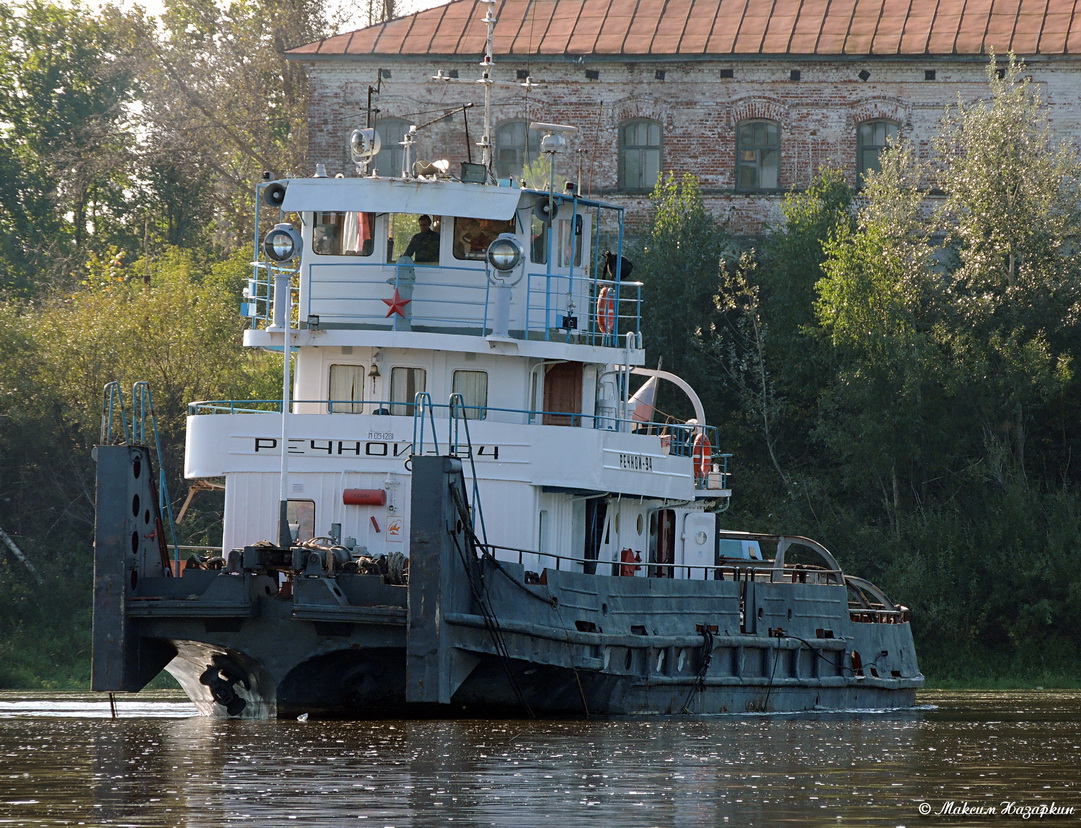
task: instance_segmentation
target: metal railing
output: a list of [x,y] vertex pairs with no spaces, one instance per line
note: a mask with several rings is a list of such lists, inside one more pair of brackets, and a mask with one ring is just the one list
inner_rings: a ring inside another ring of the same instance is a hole
[[[158,469],[158,497],[160,513],[174,551],[174,561],[179,562],[180,554],[171,499],[163,459],[163,454],[151,392],[147,381],[140,381],[133,384],[131,420],[129,424],[122,392],[118,381],[112,381],[104,386],[102,416],[101,441],[103,445],[112,444],[118,440],[123,444],[148,446],[153,448]],[[116,422],[118,418],[121,432],[117,433]]]
[[[423,330],[459,330],[486,336],[493,331],[494,299],[485,270],[474,267],[351,261],[347,262],[316,262],[305,265],[307,284],[303,296],[297,283],[292,284],[294,322],[316,320],[319,327],[398,330],[403,321]],[[511,323],[511,337],[623,347],[622,335],[641,331],[641,283],[599,279],[583,273],[554,273],[535,270],[526,272],[525,306]],[[296,283],[297,269],[257,260],[244,291],[241,315],[251,320],[252,329],[263,329],[272,325],[274,308],[273,285],[278,274],[285,274]],[[408,304],[406,317],[388,311],[389,289],[397,289]],[[402,278],[405,269],[411,270],[413,275]]]
[[[554,553],[481,543],[477,546],[497,560],[525,566],[526,556],[537,559],[539,565],[551,560],[556,565],[544,567],[562,571],[594,573],[609,568],[613,576],[673,579],[678,571],[688,580],[723,580],[771,583],[784,583],[785,579],[779,580],[772,560],[752,561],[711,565],[663,563],[644,561],[618,561],[561,555]],[[788,582],[836,586],[843,571],[817,567],[797,569],[786,565],[782,571]],[[645,575],[634,575],[642,571]]]

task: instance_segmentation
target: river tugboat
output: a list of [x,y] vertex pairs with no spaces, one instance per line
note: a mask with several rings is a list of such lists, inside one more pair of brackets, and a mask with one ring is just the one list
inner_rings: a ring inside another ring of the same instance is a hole
[[[623,209],[581,196],[574,186],[534,190],[491,179],[489,157],[451,177],[445,162],[408,164],[414,136],[408,136],[401,178],[370,176],[367,166],[378,147],[373,129],[357,129],[352,138],[357,176],[265,181],[258,186],[257,211],[274,210],[279,220],[259,246],[243,312],[252,319],[244,345],[287,352],[281,400],[192,402],[187,425],[185,477],[225,488],[222,549],[191,556],[167,544],[172,518],[154,480],[145,413],[119,429],[113,404],[98,462],[93,689],[137,692],[164,669],[173,675],[202,712],[218,716],[360,718],[421,715],[586,715],[700,714],[909,707],[921,683],[907,611],[867,581],[846,574],[826,548],[807,538],[721,531],[716,518],[730,500],[728,460],[694,390],[678,376],[645,367],[640,291],[622,257]],[[684,396],[693,417],[682,422],[660,416],[653,404],[658,387]],[[564,148],[573,128],[539,123],[548,160]]]

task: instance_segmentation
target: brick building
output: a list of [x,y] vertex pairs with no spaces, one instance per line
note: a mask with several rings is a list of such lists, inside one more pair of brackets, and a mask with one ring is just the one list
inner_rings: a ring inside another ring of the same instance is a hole
[[[454,0],[436,8],[292,49],[287,55],[306,64],[311,78],[310,162],[324,162],[329,172],[352,172],[346,140],[352,127],[365,125],[371,86],[385,148],[378,161],[380,172],[396,175],[401,165],[400,137],[410,124],[422,125],[469,102],[475,107],[419,129],[415,158],[449,158],[455,170],[481,136],[483,88],[477,81],[485,46],[487,9],[496,17],[493,55],[493,165],[498,176],[519,175],[524,162],[536,156],[538,134],[525,128],[532,119],[574,125],[579,130],[561,161],[560,177],[581,180],[582,191],[626,204],[632,217],[641,214],[658,171],[697,175],[711,210],[728,219],[736,232],[754,232],[779,221],[783,193],[806,186],[822,164],[842,169],[856,185],[862,170],[873,166],[886,139],[900,130],[926,148],[948,103],[985,96],[988,54],[1017,53],[1051,108],[1053,129],[1066,136],[1081,135],[1081,12],[1072,0],[497,0],[493,6],[477,0]],[[431,80],[438,70],[451,81]]]

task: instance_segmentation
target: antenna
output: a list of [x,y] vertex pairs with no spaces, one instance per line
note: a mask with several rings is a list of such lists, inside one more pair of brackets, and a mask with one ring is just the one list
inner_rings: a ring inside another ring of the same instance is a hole
[[478,144],[482,152],[481,162],[489,173],[491,168],[491,130],[492,126],[491,105],[491,92],[492,86],[491,69],[493,65],[493,50],[494,30],[497,20],[493,12],[497,0],[478,0],[481,4],[488,7],[484,21],[487,27],[485,54],[481,63],[482,69],[482,78],[478,81],[484,85],[484,125],[482,138]]

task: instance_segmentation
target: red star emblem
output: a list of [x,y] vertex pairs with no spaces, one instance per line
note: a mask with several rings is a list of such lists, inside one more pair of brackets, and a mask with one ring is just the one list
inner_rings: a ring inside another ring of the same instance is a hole
[[388,311],[385,317],[389,317],[396,312],[400,317],[405,318],[405,305],[409,304],[412,300],[403,299],[400,295],[399,290],[395,288],[392,300],[382,299],[383,302],[388,305]]

